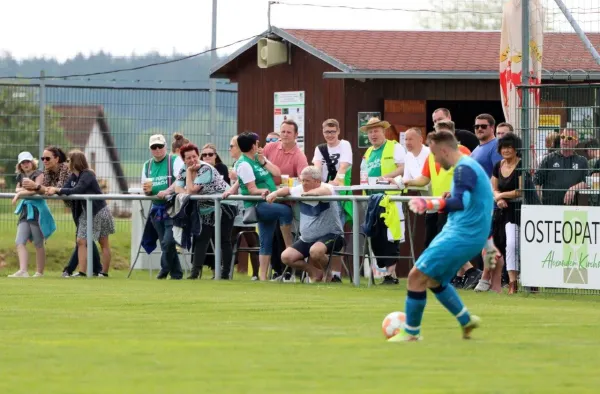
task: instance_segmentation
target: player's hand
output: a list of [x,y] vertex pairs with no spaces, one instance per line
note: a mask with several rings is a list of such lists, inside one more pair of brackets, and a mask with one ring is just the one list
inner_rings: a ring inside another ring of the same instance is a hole
[[413,212],[417,214],[424,214],[427,210],[427,204],[424,198],[412,198],[409,202],[409,209]]
[[494,242],[489,241],[485,248],[482,251],[482,256],[485,267],[489,269],[495,269],[497,261],[502,257],[500,252],[493,243]]

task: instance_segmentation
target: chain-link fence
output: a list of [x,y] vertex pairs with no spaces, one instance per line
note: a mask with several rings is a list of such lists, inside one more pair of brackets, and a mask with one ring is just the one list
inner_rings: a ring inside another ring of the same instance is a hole
[[[54,145],[61,147],[65,152],[74,149],[83,150],[105,193],[123,193],[133,187],[139,187],[143,164],[150,156],[148,141],[151,134],[162,133],[170,146],[173,133],[179,133],[200,147],[207,143],[214,143],[224,163],[231,164],[228,148],[231,137],[237,133],[237,92],[233,90],[218,90],[216,96],[217,100],[215,130],[211,129],[210,112],[210,93],[208,89],[120,88],[90,86],[65,86],[46,84],[13,83],[0,85],[0,190],[9,192],[15,190],[15,171],[18,154],[23,151],[30,151],[36,159],[40,160],[45,146]],[[132,202],[110,201],[110,205],[117,222],[117,232],[124,231],[128,234]],[[2,200],[0,207],[0,227],[2,231],[15,229],[16,219],[10,201]],[[74,233],[70,210],[65,209],[63,203],[51,202],[53,211],[61,229]]]
[[[520,150],[522,161],[522,198],[524,205],[518,215],[521,220],[516,239],[520,236],[521,280],[525,286],[534,276],[537,283],[546,284],[544,288],[533,288],[537,291],[573,293],[600,294],[595,288],[600,288],[600,251],[597,232],[600,228],[600,174],[600,84],[586,83],[550,84],[533,87],[520,87],[520,95],[527,93],[533,97],[539,94],[539,102],[528,108],[522,108],[516,129],[524,143]],[[522,119],[527,119],[522,127]]]

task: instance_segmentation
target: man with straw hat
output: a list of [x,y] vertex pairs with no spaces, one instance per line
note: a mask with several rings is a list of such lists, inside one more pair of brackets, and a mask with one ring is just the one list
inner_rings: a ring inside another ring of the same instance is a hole
[[[361,132],[366,133],[372,146],[368,148],[363,157],[360,169],[361,173],[366,172],[371,184],[373,179],[393,178],[403,175],[406,152],[403,146],[396,141],[386,139],[385,130],[390,127],[390,123],[373,116],[365,125],[360,128]],[[399,244],[404,241],[404,218],[401,203],[396,203],[400,220],[400,238],[396,239],[382,221],[377,221],[376,227],[381,227],[374,230],[378,233],[387,234],[387,237],[371,237],[371,246],[375,256],[399,256]],[[396,278],[395,270],[396,258],[377,258],[377,263],[379,267],[387,269],[382,284],[398,284],[400,280]],[[386,191],[385,194],[399,194],[401,191]],[[368,191],[364,194],[382,193],[374,191]]]

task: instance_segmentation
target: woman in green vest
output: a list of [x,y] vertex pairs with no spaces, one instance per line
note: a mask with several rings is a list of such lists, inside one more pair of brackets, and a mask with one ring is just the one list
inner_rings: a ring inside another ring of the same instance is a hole
[[[277,189],[272,176],[280,176],[279,168],[267,160],[262,155],[258,145],[259,141],[258,137],[255,133],[245,132],[238,136],[237,143],[242,154],[234,167],[238,177],[239,190],[241,195],[258,195],[264,199],[267,195]],[[291,207],[277,203],[269,204],[265,201],[244,201],[245,209],[255,207],[257,216],[260,243],[259,260],[259,280],[267,281],[267,271],[271,261],[274,231],[277,221],[279,221],[286,247],[292,246],[291,224],[293,219]],[[227,192],[224,197],[228,196]]]

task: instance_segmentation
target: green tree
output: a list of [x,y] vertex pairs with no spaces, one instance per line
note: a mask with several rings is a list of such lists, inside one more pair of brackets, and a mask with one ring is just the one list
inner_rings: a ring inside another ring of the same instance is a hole
[[[18,154],[23,151],[29,151],[37,158],[39,150],[39,119],[38,88],[33,86],[19,85],[0,87],[0,147],[0,177],[4,178],[7,187],[12,187],[14,183],[14,171]],[[64,133],[51,110],[46,109],[45,145],[57,144],[63,146],[64,138]]]

